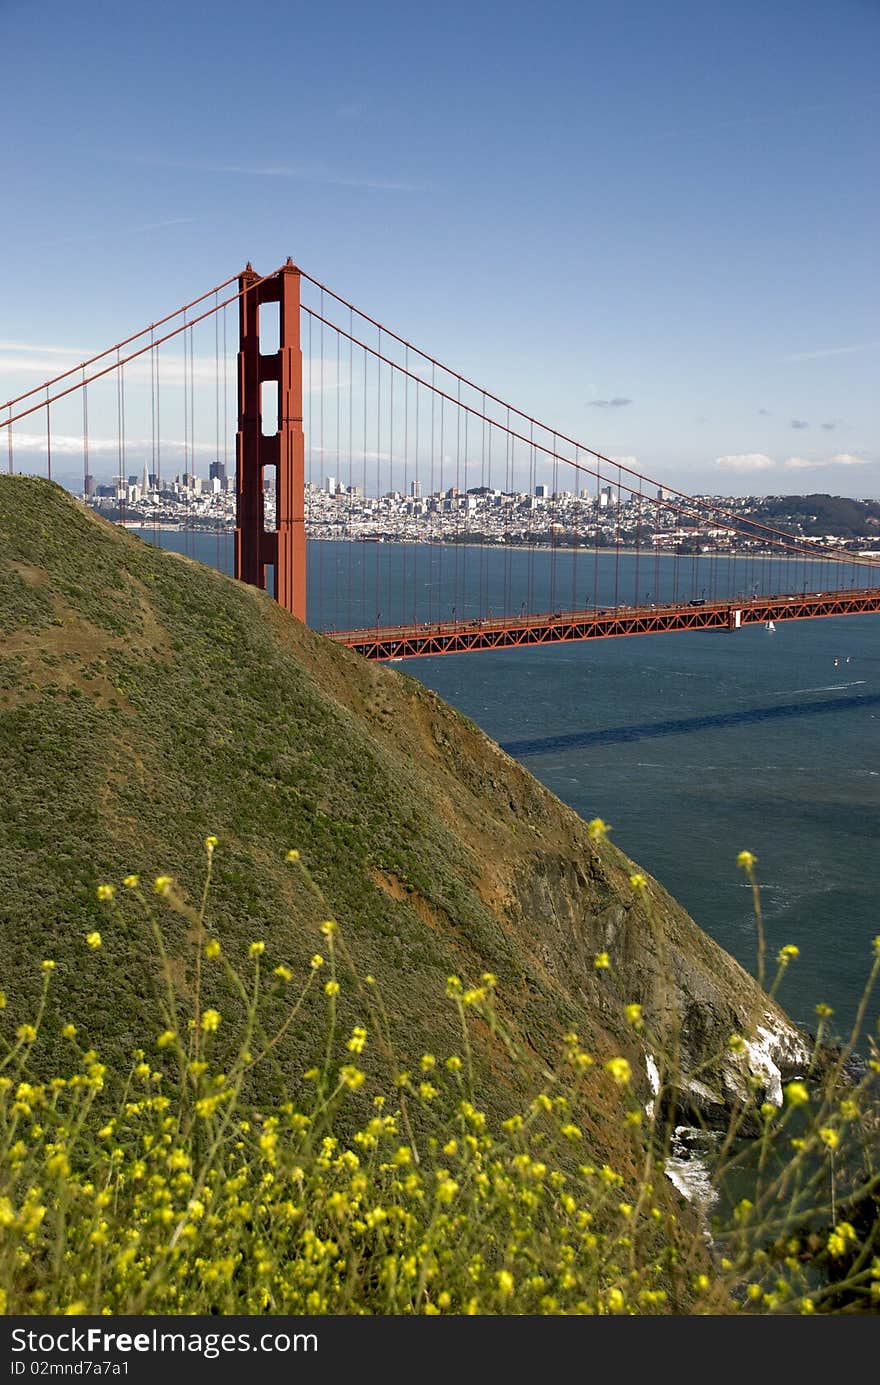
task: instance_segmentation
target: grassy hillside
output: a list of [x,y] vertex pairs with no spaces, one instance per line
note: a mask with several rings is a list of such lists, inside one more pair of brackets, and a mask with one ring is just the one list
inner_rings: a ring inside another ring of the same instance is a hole
[[[74,1021],[103,1056],[126,1053],[157,1029],[154,939],[120,883],[128,874],[173,876],[183,897],[198,901],[204,877],[206,835],[218,837],[208,918],[232,960],[244,962],[253,939],[266,940],[268,958],[304,975],[328,913],[337,920],[360,974],[374,973],[382,987],[401,1066],[460,1047],[457,1015],[443,997],[450,973],[470,983],[487,971],[498,976],[498,1011],[516,1044],[540,1066],[556,1061],[562,1035],[574,1029],[599,1058],[627,1055],[637,1093],[650,1097],[644,1047],[624,1013],[624,1002],[639,1002],[655,1026],[680,1022],[683,1063],[693,1066],[724,1047],[728,1035],[760,1018],[796,1050],[795,1031],[742,970],[654,882],[632,889],[633,864],[608,841],[592,840],[585,824],[469,722],[414,680],[335,646],[302,626],[263,594],[203,566],[161,551],[95,517],[59,488],[39,479],[3,477],[0,481],[0,932],[10,1021],[28,1020],[40,991],[40,960],[55,960],[45,1032]],[[502,1116],[522,1097],[523,1074],[486,1024],[478,1027],[475,1058],[491,1107]],[[278,1048],[277,1082],[289,1082],[315,1062],[322,1040],[321,1005],[307,1005]],[[599,1065],[586,1130],[598,1156],[623,1139],[601,1115],[612,1088]],[[184,995],[193,987],[187,919],[176,914],[166,920],[176,983]],[[732,1076],[709,1068],[701,1078],[700,1097],[723,1104]],[[102,882],[115,882],[122,905],[111,918],[95,894]],[[339,1001],[346,1024],[362,1020],[357,995],[344,989]],[[284,859],[296,848],[323,898]],[[211,1002],[222,1008],[229,984],[213,977]],[[98,928],[105,944],[93,952],[83,940]],[[613,965],[607,975],[592,964],[606,949]]]

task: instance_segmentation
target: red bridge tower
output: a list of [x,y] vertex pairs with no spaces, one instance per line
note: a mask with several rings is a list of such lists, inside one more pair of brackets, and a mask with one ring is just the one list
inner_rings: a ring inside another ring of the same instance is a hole
[[[262,280],[249,263],[239,279],[238,430],[236,440],[236,479],[237,503],[234,577],[266,590],[268,566],[274,568],[275,598],[303,622],[306,618],[306,541],[304,515],[304,457],[302,359],[300,343],[300,272],[289,259],[277,273]],[[279,305],[279,351],[265,356],[260,352],[260,305],[277,301]],[[277,432],[273,435],[263,434],[262,387],[265,382],[276,382],[278,391]],[[276,488],[276,530],[266,530],[264,519],[264,470],[274,465]]]

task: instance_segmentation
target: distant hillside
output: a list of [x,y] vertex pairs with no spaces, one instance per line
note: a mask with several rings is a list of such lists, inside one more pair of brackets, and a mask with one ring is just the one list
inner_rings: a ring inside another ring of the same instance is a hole
[[859,500],[825,494],[813,494],[804,496],[767,496],[759,504],[756,511],[757,517],[799,534],[814,537],[833,535],[845,538],[868,537],[877,538],[880,534],[880,503],[869,500]]
[[[610,843],[591,841],[586,824],[475,727],[419,683],[388,667],[369,663],[302,626],[265,595],[205,567],[158,549],[94,516],[57,486],[37,479],[0,479],[0,938],[11,1019],[28,1020],[40,988],[40,959],[56,961],[46,1032],[74,1020],[102,1054],[125,1054],[157,1030],[152,939],[134,911],[118,926],[95,897],[98,883],[167,874],[193,899],[202,888],[205,835],[219,837],[209,915],[229,954],[242,959],[254,938],[266,938],[267,956],[304,974],[329,908],[363,972],[374,973],[385,997],[402,1063],[417,1063],[421,1052],[450,1053],[460,1046],[456,1017],[443,992],[451,972],[471,982],[487,970],[498,975],[500,1012],[518,1042],[540,1064],[556,1060],[562,1034],[573,1029],[597,1056],[627,1055],[642,1099],[651,1098],[647,1054],[622,1009],[637,1001],[655,1026],[680,1018],[686,1070],[725,1050],[727,1037],[759,1017],[766,1032],[766,1054],[752,1065],[797,1063],[801,1039],[783,1013],[653,880],[647,883],[657,934],[628,878],[637,867]],[[495,1110],[508,1114],[521,1082],[496,1035],[478,1026],[475,1059]],[[690,1100],[710,1114],[726,1107],[746,1076],[745,1058],[729,1053],[690,1086]],[[581,1113],[595,1156],[632,1161],[621,1131],[601,1119],[607,1081],[597,1064],[591,1110]],[[292,1079],[314,1062],[324,1026],[314,1009],[291,1028],[279,1056]],[[180,990],[191,985],[185,927],[170,920],[169,944]],[[284,860],[296,847],[326,897],[322,904]],[[592,962],[607,950],[619,991]],[[96,927],[105,935],[101,951],[90,952],[83,939]],[[358,1021],[357,1008],[344,989],[340,999],[347,1022]]]

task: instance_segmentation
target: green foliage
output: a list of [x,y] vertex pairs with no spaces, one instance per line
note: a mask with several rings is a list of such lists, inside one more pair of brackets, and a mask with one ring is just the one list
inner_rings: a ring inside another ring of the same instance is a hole
[[[783,1109],[760,1110],[757,1167],[729,1220],[715,1226],[712,1253],[660,1197],[671,1135],[658,1103],[646,1114],[631,1087],[630,1063],[616,1055],[600,1065],[618,1095],[609,1112],[623,1132],[638,1177],[585,1155],[584,1122],[595,1105],[595,1057],[569,1032],[528,1101],[493,1121],[475,1084],[471,1031],[487,1025],[532,1083],[537,1075],[502,1024],[495,1004],[497,977],[487,972],[469,987],[455,974],[444,988],[456,1035],[454,1051],[424,1052],[413,1070],[398,1064],[380,984],[358,972],[335,919],[323,919],[322,950],[304,967],[277,961],[263,939],[254,939],[239,970],[206,922],[217,838],[206,839],[207,871],[198,909],[163,875],[148,888],[134,875],[97,887],[105,924],[79,940],[86,968],[100,997],[103,974],[86,967],[110,954],[128,927],[137,922],[153,942],[156,1021],[124,1069],[113,1074],[70,1021],[59,1032],[67,1048],[65,1064],[44,1081],[33,1076],[57,977],[52,958],[40,967],[41,996],[33,1019],[4,1037],[0,1062],[0,1305],[9,1314],[799,1314],[874,1309],[880,1300],[877,1223],[863,1229],[842,1212],[815,1228],[804,1210],[821,1215],[827,1157],[844,1151],[859,1126],[864,1090],[791,1083]],[[294,1095],[276,1061],[284,1037],[314,997],[323,1013],[313,1066],[299,1076],[308,1095]],[[191,941],[186,1002],[166,948],[168,931],[178,919],[187,925]],[[321,892],[296,851],[287,854],[308,893]],[[340,997],[353,996],[358,1022],[343,1028]],[[722,1188],[738,1160],[717,1159],[713,1176]],[[643,1030],[641,1007],[627,1006],[629,1023]],[[100,1100],[110,1085],[117,1093],[110,1113]],[[364,1060],[375,1049],[383,1081]],[[729,1151],[737,1129],[736,1113],[724,1142]],[[880,967],[880,938],[869,985]]]

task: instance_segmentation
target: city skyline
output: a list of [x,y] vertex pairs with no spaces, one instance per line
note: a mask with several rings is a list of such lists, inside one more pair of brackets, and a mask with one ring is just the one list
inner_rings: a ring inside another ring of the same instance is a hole
[[[248,15],[254,42],[235,43],[237,12],[220,0],[209,24],[193,5],[109,12],[89,5],[75,15],[52,3],[53,45],[38,42],[45,16],[19,4],[3,8],[0,32],[10,62],[0,99],[9,139],[0,158],[9,198],[0,237],[8,274],[0,339],[0,399],[12,396],[174,308],[251,260],[261,273],[292,259],[422,348],[589,447],[691,493],[880,495],[880,419],[878,413],[876,95],[873,77],[880,13],[859,1],[722,7],[677,0],[659,11],[651,4],[560,3],[549,11],[452,5],[413,24],[405,6],[332,4],[320,11],[257,0]],[[93,453],[113,451],[112,407],[95,404]],[[199,468],[211,460],[212,438],[186,438],[182,429],[165,436],[170,451],[189,446]],[[75,471],[76,432],[62,421],[55,454],[58,474]],[[17,434],[17,464],[39,470],[39,427]],[[213,344],[204,340],[190,363],[196,377],[211,381]],[[232,71],[239,91],[259,91],[257,101],[216,98]],[[84,66],[102,73],[100,88],[82,84]],[[182,372],[172,352],[168,380]]]

